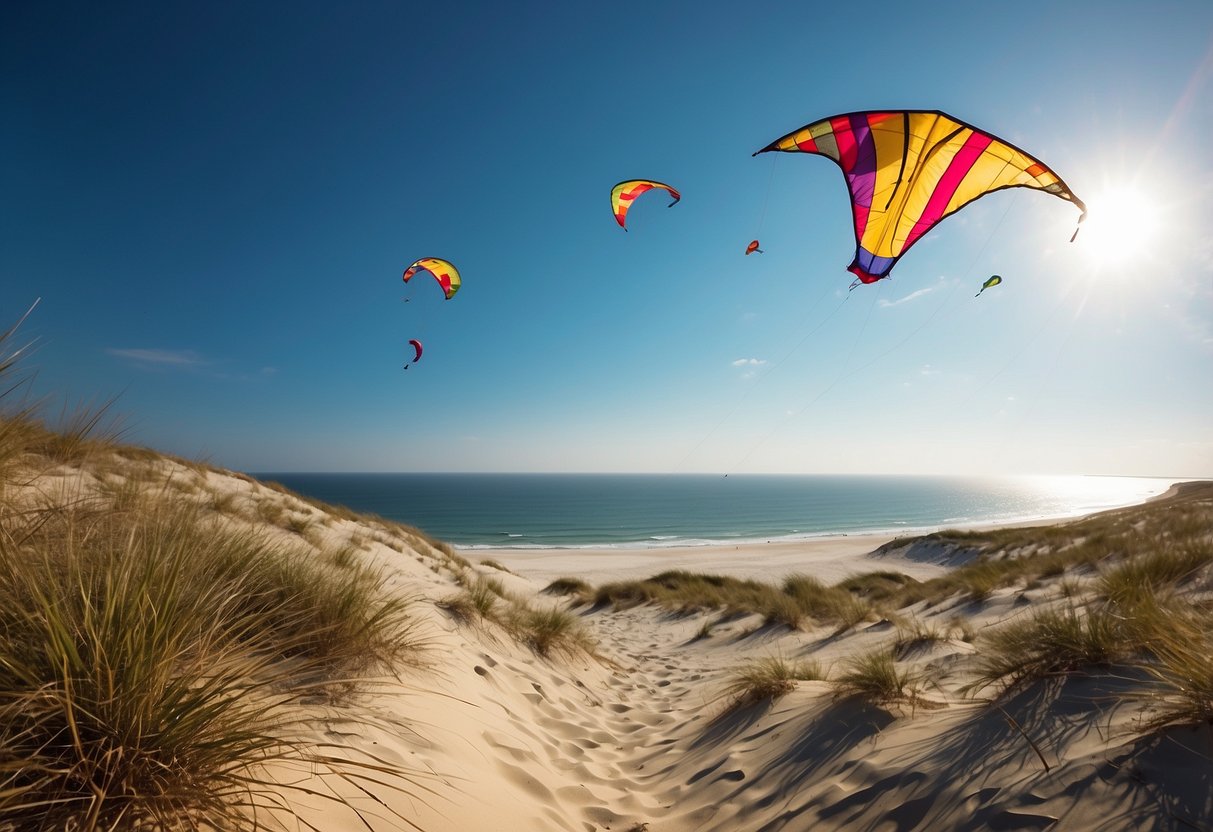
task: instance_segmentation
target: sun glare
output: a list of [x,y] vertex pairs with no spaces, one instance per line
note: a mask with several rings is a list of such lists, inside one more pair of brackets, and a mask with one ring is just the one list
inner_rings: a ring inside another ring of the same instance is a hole
[[1156,243],[1160,226],[1157,204],[1146,194],[1135,188],[1127,187],[1107,190],[1087,202],[1088,215],[1082,224],[1078,240],[1093,262],[1101,266],[1113,267],[1128,264],[1149,254]]

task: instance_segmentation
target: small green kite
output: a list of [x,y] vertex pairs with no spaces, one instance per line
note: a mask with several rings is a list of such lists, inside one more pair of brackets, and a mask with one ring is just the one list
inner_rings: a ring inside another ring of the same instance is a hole
[[978,296],[987,289],[1000,284],[1002,281],[1002,277],[996,274],[987,279],[982,285],[981,289],[974,297]]

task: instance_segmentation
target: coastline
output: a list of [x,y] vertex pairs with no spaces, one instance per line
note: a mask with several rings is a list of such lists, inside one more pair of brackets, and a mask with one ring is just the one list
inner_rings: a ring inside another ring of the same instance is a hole
[[885,531],[834,534],[800,538],[674,546],[609,546],[566,548],[527,548],[468,546],[454,546],[461,555],[473,561],[489,560],[497,562],[522,577],[543,585],[561,577],[576,577],[595,585],[614,581],[643,579],[668,570],[681,570],[772,582],[777,582],[794,573],[808,573],[829,584],[855,574],[890,569],[923,580],[946,573],[951,567],[911,560],[897,555],[874,555],[877,549],[899,538],[908,539],[944,530],[983,531],[1006,528],[1044,527],[1079,521],[1088,517],[1142,505],[1174,496],[1186,485],[1200,481],[1178,481],[1164,492],[1135,503],[1077,514],[999,522],[941,526],[893,532]]

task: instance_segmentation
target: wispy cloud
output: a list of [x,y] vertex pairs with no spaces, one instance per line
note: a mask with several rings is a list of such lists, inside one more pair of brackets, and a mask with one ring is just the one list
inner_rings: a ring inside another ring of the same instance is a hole
[[146,365],[186,368],[207,366],[211,363],[192,350],[136,349],[107,348],[106,352],[111,355]]
[[882,307],[893,307],[913,300],[919,297],[927,294],[933,291],[933,286],[915,291],[904,297],[894,300],[880,299],[878,304]]
[[750,358],[741,358],[731,362],[732,366],[736,367],[751,366],[755,367],[764,365],[768,362],[764,359]]

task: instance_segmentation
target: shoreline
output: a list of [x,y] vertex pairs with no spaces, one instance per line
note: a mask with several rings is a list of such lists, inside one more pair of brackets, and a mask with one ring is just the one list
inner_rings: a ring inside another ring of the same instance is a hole
[[887,569],[901,572],[922,581],[951,571],[951,567],[915,561],[895,555],[874,556],[876,549],[899,538],[911,538],[945,530],[976,531],[1056,525],[1081,520],[1095,515],[1161,500],[1173,495],[1192,480],[1177,482],[1164,492],[1135,503],[1060,516],[887,531],[826,533],[811,537],[663,546],[613,545],[560,548],[554,547],[520,547],[454,546],[457,552],[472,561],[490,560],[500,564],[520,576],[544,585],[559,578],[576,577],[596,586],[614,581],[644,579],[670,569],[772,582],[780,581],[792,573],[807,573],[829,584],[856,574]]

